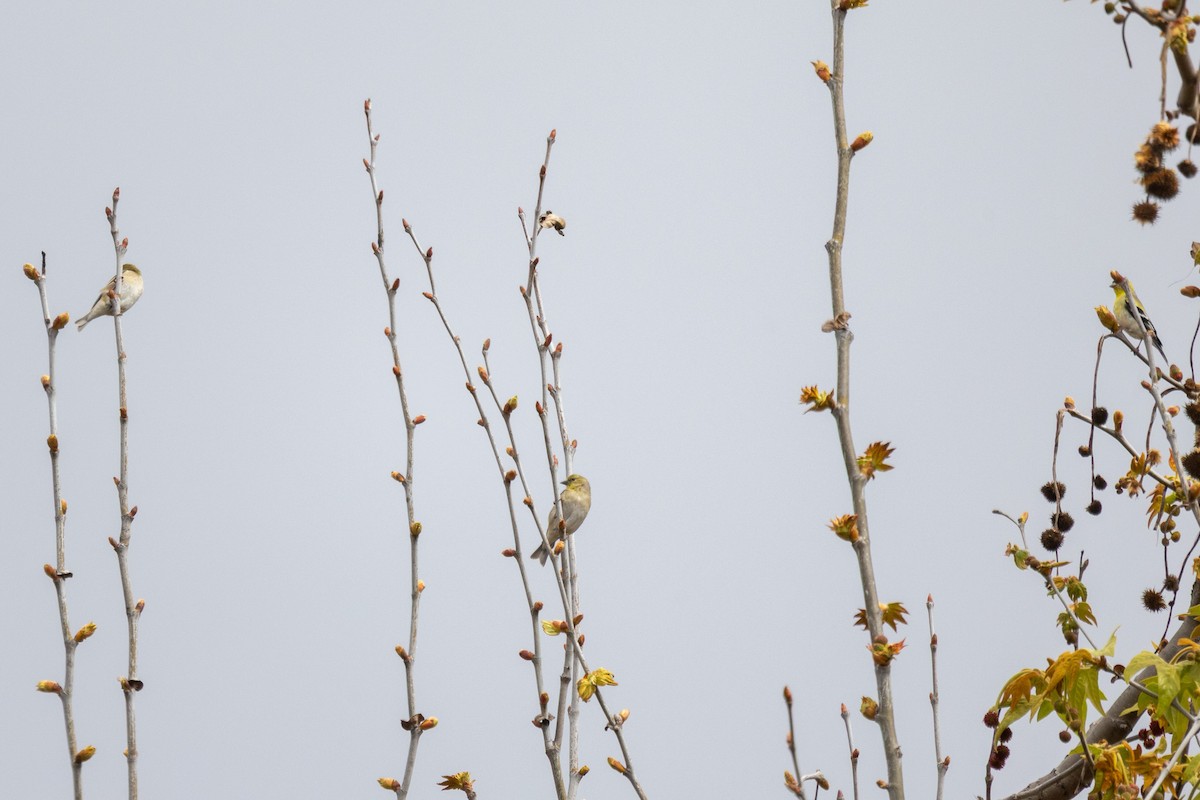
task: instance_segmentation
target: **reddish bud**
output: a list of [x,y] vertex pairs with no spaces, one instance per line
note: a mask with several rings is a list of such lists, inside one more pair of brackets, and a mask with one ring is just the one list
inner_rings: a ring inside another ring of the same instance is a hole
[[422,295],[427,299],[431,301],[435,300],[434,299],[434,296],[429,292],[422,292]]
[[544,608],[544,604],[540,601],[535,601],[532,607],[534,613],[538,613]]
[[425,259],[428,260],[432,259],[433,255],[433,250],[431,246],[427,250],[425,254]]
[[519,650],[519,656],[525,660],[530,661],[534,660],[535,656],[531,651],[527,650]]
[[511,548],[507,548],[502,551],[502,556],[507,558],[511,558],[516,555],[516,551]]

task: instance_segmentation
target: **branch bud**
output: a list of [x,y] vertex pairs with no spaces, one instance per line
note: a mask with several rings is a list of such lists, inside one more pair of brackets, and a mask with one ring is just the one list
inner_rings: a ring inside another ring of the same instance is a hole
[[627,770],[625,766],[618,760],[612,757],[608,757],[607,762],[611,768],[623,775],[626,774]]
[[56,316],[52,323],[52,328],[57,331],[65,328],[70,319],[68,312],[62,312]]
[[387,777],[377,779],[381,787],[395,792],[401,788],[400,782],[393,778]]
[[828,64],[820,60],[810,62],[814,69],[816,75],[822,82],[827,84],[832,76]]
[[61,685],[54,681],[50,680],[44,680],[38,682],[36,686],[37,691],[45,693],[52,693],[61,695],[63,692]]
[[89,760],[94,756],[96,749],[94,746],[89,745],[78,751],[74,757],[74,762],[77,764],[81,764]]
[[423,525],[418,521],[413,521],[410,526],[410,533],[413,538],[417,537],[421,534]]
[[519,656],[523,659],[528,661],[532,661],[535,657],[534,653],[528,650],[519,650]]
[[439,722],[438,717],[429,717],[422,721],[418,727],[422,730],[428,730],[437,726]]
[[57,582],[59,578],[56,571],[54,567],[46,563],[43,568],[45,574],[53,581]]
[[426,583],[422,580],[417,580],[417,592],[422,594],[426,587]]
[[397,471],[392,471],[391,474],[392,479],[402,484],[406,482],[405,476],[401,473]]
[[36,268],[30,263],[25,263],[22,268],[25,276],[30,280],[36,282],[40,277]]
[[409,660],[409,656],[406,649],[402,645],[398,645],[394,648],[396,653],[402,660],[407,661]]
[[502,551],[502,556],[507,558],[511,558],[516,555],[516,551],[512,548],[507,548]]
[[538,613],[544,608],[544,604],[540,601],[535,601],[532,607],[533,613]]
[[857,152],[863,149],[871,143],[874,137],[872,131],[864,131],[852,142],[850,148],[852,152]]
[[414,426],[422,424],[426,421],[426,415],[420,414],[414,417],[412,421]]
[[53,454],[57,453],[59,449],[59,444],[57,435],[51,434],[47,439],[47,444],[50,452]]
[[97,628],[96,624],[93,622],[89,622],[78,630],[74,635],[73,639],[77,644],[91,637],[95,632]]

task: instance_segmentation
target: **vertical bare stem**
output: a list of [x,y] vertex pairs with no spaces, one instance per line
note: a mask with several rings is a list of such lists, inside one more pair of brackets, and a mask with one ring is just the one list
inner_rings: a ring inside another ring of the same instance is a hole
[[943,800],[944,779],[949,765],[949,759],[943,757],[940,736],[939,705],[939,688],[936,661],[938,638],[935,630],[933,612],[934,603],[931,594],[927,598],[927,610],[930,638],[932,685],[932,690],[929,696],[933,718],[933,730],[937,776],[937,783],[936,800]]
[[792,790],[794,795],[802,800],[807,800],[800,777],[802,775],[798,761],[798,756],[795,741],[795,735],[793,697],[789,687],[785,685],[783,692],[788,719],[788,726],[787,743],[794,770],[794,783],[791,776],[785,774],[785,780],[788,786]]
[[67,504],[62,498],[56,399],[56,342],[58,333],[69,321],[65,313],[51,319],[46,283],[46,257],[43,251],[40,272],[30,264],[24,264],[24,272],[38,287],[48,346],[48,372],[41,380],[48,401],[49,435],[47,440],[51,465],[53,498],[56,534],[56,566],[45,565],[44,570],[54,583],[57,599],[64,650],[64,680],[58,692],[63,710],[69,761],[71,765],[74,799],[82,800],[82,761],[76,757],[78,752],[73,705],[73,693],[76,649],[79,643],[71,633],[65,588],[66,580],[73,575],[66,567],[65,540]]
[[385,240],[382,214],[383,192],[378,188],[375,170],[375,158],[380,136],[373,134],[370,99],[364,105],[370,152],[370,157],[364,161],[376,207],[377,227],[377,239],[372,245],[388,301],[389,325],[385,331],[393,357],[392,371],[396,382],[406,433],[406,469],[405,474],[393,473],[393,477],[404,487],[410,547],[410,624],[407,648],[396,648],[405,666],[408,718],[402,724],[410,736],[403,780],[394,787],[398,798],[406,798],[410,789],[420,737],[423,731],[432,727],[423,715],[417,712],[414,674],[417,643],[420,598],[422,586],[418,569],[418,544],[421,527],[415,518],[413,492],[414,434],[416,425],[423,421],[424,417],[412,418],[409,408],[397,342],[396,309],[395,301],[400,279],[390,280],[384,257]]
[[[841,448],[860,536],[854,545],[863,592],[869,634],[873,640],[882,634],[881,617],[870,549],[870,540],[864,478],[858,467],[850,420],[850,345],[854,337],[847,324],[835,328],[837,355],[837,378],[836,403],[832,411],[836,421]],[[846,310],[843,292],[842,254],[844,243],[849,192],[850,166],[854,153],[848,141],[844,103],[844,24],[847,12],[832,0],[834,61],[832,74],[826,82],[831,93],[838,163],[833,233],[826,245],[834,320],[841,318]],[[895,730],[894,703],[889,664],[875,664],[875,671],[879,700],[876,722],[881,732],[888,772],[887,788],[890,800],[903,800],[904,792],[900,744]]]
[[126,354],[123,342],[122,317],[119,299],[121,295],[123,264],[129,241],[121,238],[117,224],[117,210],[120,194],[119,187],[114,190],[111,207],[106,211],[114,246],[116,275],[111,299],[117,356],[119,401],[119,477],[114,479],[117,488],[121,521],[119,539],[109,539],[117,555],[128,628],[128,656],[127,675],[119,680],[125,697],[128,781],[128,800],[136,800],[138,793],[136,720],[134,696],[144,685],[137,675],[138,624],[145,600],[134,601],[128,563],[128,552],[131,536],[131,524],[136,515],[136,507],[130,508],[128,500],[128,414],[126,368]]
[[855,747],[853,737],[849,713],[847,708],[843,702],[840,710],[840,714],[844,724],[847,738],[852,774],[852,788],[854,800],[858,800],[859,796],[859,791],[857,769],[859,757],[859,750]]

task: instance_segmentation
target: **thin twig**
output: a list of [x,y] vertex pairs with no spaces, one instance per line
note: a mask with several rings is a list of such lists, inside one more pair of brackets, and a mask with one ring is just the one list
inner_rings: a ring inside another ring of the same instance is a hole
[[73,574],[66,568],[65,541],[67,504],[62,495],[59,458],[60,446],[58,431],[56,397],[56,343],[58,334],[68,322],[68,314],[62,313],[51,319],[46,282],[46,256],[43,251],[40,273],[32,264],[24,264],[24,273],[37,284],[48,345],[48,372],[40,379],[48,401],[49,434],[47,441],[51,465],[56,541],[56,566],[45,565],[44,570],[54,583],[57,600],[64,651],[64,678],[57,690],[62,706],[70,766],[75,800],[82,800],[82,768],[84,761],[77,757],[78,753],[73,703],[74,693],[75,652],[79,643],[96,628],[92,622],[79,632],[79,640],[71,632],[65,588],[66,582]]
[[405,667],[408,718],[401,723],[410,735],[403,779],[394,788],[397,798],[406,798],[410,790],[421,733],[436,725],[436,717],[427,718],[416,709],[415,674],[420,601],[423,584],[419,577],[418,544],[422,527],[415,517],[413,489],[414,469],[414,442],[416,426],[425,420],[411,415],[397,341],[396,297],[400,279],[390,280],[384,257],[385,238],[382,214],[383,192],[378,188],[375,170],[375,158],[380,136],[373,134],[370,99],[364,105],[370,153],[369,160],[364,160],[376,206],[377,236],[371,247],[377,261],[388,304],[389,324],[385,331],[392,354],[392,371],[396,382],[406,434],[406,467],[404,475],[392,474],[404,487],[410,555],[410,612],[408,646],[395,648]]
[[841,704],[840,712],[846,733],[848,745],[852,776],[852,788],[854,800],[858,800],[859,796],[858,774],[857,769],[859,757],[859,750],[855,747],[853,737],[849,714],[848,710],[845,704]]
[[799,766],[797,750],[795,742],[795,732],[793,702],[793,697],[789,687],[785,685],[783,691],[788,721],[788,732],[786,740],[788,748],[793,764],[794,774],[797,778],[796,786],[792,791],[801,800],[806,800],[802,782],[798,778],[802,774]]
[[128,650],[127,675],[119,680],[124,695],[126,715],[126,756],[128,772],[128,800],[136,800],[138,792],[136,719],[134,697],[143,687],[143,682],[137,677],[138,628],[145,601],[139,598],[135,603],[128,563],[128,552],[131,541],[131,526],[137,512],[137,506],[130,508],[128,500],[128,414],[126,364],[126,352],[123,342],[122,319],[123,315],[120,306],[124,257],[127,251],[128,239],[121,239],[117,223],[117,210],[120,194],[119,186],[113,191],[111,208],[106,209],[115,255],[115,276],[111,299],[111,308],[114,324],[117,356],[119,401],[119,464],[120,474],[114,481],[117,488],[121,519],[119,539],[108,538],[117,556],[128,628]]
[[[854,336],[847,325],[835,329],[837,356],[837,376],[836,401],[833,410],[860,538],[854,544],[862,586],[868,631],[872,641],[883,634],[880,608],[870,548],[870,539],[864,477],[859,470],[850,422],[850,346]],[[851,159],[855,156],[848,140],[844,101],[845,60],[844,25],[847,11],[833,0],[833,71],[826,83],[831,95],[838,168],[832,236],[826,243],[828,258],[833,318],[838,320],[846,311],[844,299],[842,258],[847,216]],[[887,789],[890,800],[904,800],[904,785],[900,743],[896,732],[890,663],[875,663],[874,667],[879,699],[876,719],[881,735],[887,767]]]
[[950,763],[948,757],[943,757],[940,736],[939,705],[940,700],[936,658],[938,645],[938,639],[935,628],[933,612],[934,602],[930,593],[927,597],[927,610],[930,638],[932,689],[929,696],[933,718],[933,732],[937,777],[936,800],[942,800],[945,776]]

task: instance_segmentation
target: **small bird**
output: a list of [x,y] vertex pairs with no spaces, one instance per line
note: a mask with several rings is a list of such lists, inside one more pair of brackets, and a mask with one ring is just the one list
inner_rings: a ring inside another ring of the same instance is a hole
[[[588,514],[591,504],[590,482],[584,477],[577,474],[570,474],[563,483],[566,488],[559,494],[565,525],[565,534],[570,535],[577,531]],[[551,547],[564,537],[564,533],[560,531],[558,511],[557,507],[551,507],[546,534]],[[529,558],[538,559],[541,564],[545,564],[549,554],[544,544],[540,544]]]
[[[1141,302],[1135,299],[1132,303],[1124,290],[1116,280],[1110,285],[1115,294],[1113,312],[1120,329],[1133,338],[1139,341],[1143,339],[1143,335],[1134,316],[1135,303],[1137,315],[1155,347],[1165,359],[1167,358],[1163,349],[1161,341]],[[1133,288],[1130,282],[1129,287]]]
[[541,214],[538,221],[540,226],[545,229],[552,228],[556,230],[560,236],[565,236],[566,221],[560,216],[547,209],[543,214]]
[[[126,263],[122,267],[122,283],[120,297],[120,309],[122,314],[129,310],[143,294],[143,280],[141,270],[134,265]],[[115,288],[115,275],[104,287],[90,310],[82,318],[77,321],[77,329],[81,331],[89,322],[99,317],[112,314],[111,300],[109,293]]]

